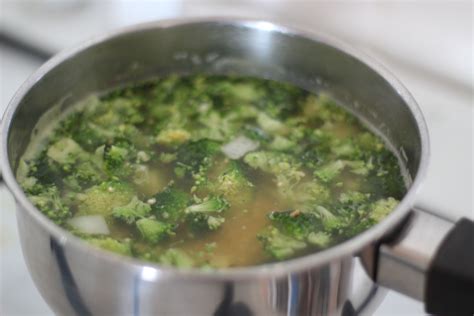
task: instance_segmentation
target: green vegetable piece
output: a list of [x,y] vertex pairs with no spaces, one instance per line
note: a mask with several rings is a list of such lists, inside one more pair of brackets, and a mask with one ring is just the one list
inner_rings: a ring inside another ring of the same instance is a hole
[[254,169],[259,169],[263,171],[274,175],[279,192],[286,196],[291,193],[294,186],[305,176],[304,172],[300,170],[301,165],[296,160],[293,156],[281,152],[263,151],[255,151],[247,154],[244,158],[244,162]]
[[61,199],[59,192],[56,186],[50,185],[51,186],[42,187],[37,195],[33,195],[29,196],[32,203],[37,207],[49,218],[58,224],[61,224],[65,220],[71,216],[70,210],[64,203]]
[[277,228],[270,227],[261,233],[257,236],[258,240],[262,243],[263,249],[274,258],[278,260],[283,260],[292,257],[301,252],[307,248],[306,242],[287,236],[280,232]]
[[75,141],[70,138],[62,138],[55,143],[49,146],[47,152],[47,156],[54,161],[62,165],[70,165],[74,163],[79,159],[87,159],[87,154]]
[[201,203],[195,204],[190,206],[186,208],[185,212],[186,214],[203,213],[219,213],[225,210],[229,207],[229,203],[223,197],[217,196],[211,196]]
[[170,223],[176,224],[184,218],[185,214],[185,208],[189,205],[190,201],[190,197],[184,192],[176,188],[175,188],[173,184],[170,184],[152,198],[156,201],[152,206],[152,211],[155,216],[161,220]]
[[216,196],[212,196],[207,199],[201,203],[192,205],[185,209],[185,213],[187,214],[186,219],[189,226],[192,230],[196,232],[213,231],[217,229],[225,222],[225,218],[224,218],[218,214],[224,211],[229,207],[229,203],[222,197]]
[[327,183],[331,181],[339,175],[345,166],[344,162],[340,160],[336,160],[336,161],[328,163],[315,171],[314,174],[316,176],[322,181]]
[[181,128],[171,128],[164,130],[160,131],[160,132],[156,138],[156,142],[159,144],[169,146],[179,145],[187,141],[191,138],[191,134],[187,131]]
[[104,238],[90,238],[86,239],[87,242],[97,247],[123,255],[127,256],[131,256],[132,255],[131,250],[131,246],[129,241],[121,241],[108,237]]
[[218,177],[216,183],[213,183],[213,193],[223,195],[226,199],[232,202],[239,203],[244,203],[250,201],[253,195],[254,191],[254,185],[248,180],[239,163],[232,161],[228,167]]
[[131,162],[136,160],[136,156],[137,154],[135,148],[127,142],[118,140],[112,144],[108,144],[104,146],[103,153],[103,160],[105,169],[109,175],[119,177],[126,177],[133,173],[134,170],[133,165]]
[[110,215],[114,208],[128,204],[134,195],[134,192],[130,186],[122,182],[116,181],[109,181],[99,184],[101,185],[96,185],[88,189],[82,194],[77,195],[77,201],[78,211],[76,215],[88,215],[99,214],[106,217]]
[[202,140],[188,142],[180,146],[177,151],[177,161],[180,165],[184,167],[190,172],[197,172],[201,166],[207,166],[211,163],[211,159],[214,155],[220,151],[220,145],[218,142],[207,139],[200,139]]
[[143,218],[136,221],[136,227],[145,241],[155,244],[175,234],[173,225],[152,219],[147,218]]
[[387,198],[378,200],[371,205],[370,215],[369,215],[371,219],[377,223],[384,219],[398,204],[400,202],[391,197]]
[[317,246],[321,248],[325,248],[329,246],[331,243],[331,237],[329,234],[322,232],[312,232],[307,236],[307,240],[309,244]]
[[112,213],[113,217],[122,221],[128,224],[132,224],[138,219],[145,217],[150,213],[151,209],[150,205],[141,201],[135,196],[134,196],[128,204],[122,206],[114,207]]
[[159,263],[165,266],[170,266],[180,268],[190,268],[194,266],[194,262],[192,258],[183,251],[178,249],[171,248],[161,255],[159,259]]
[[315,230],[319,227],[319,222],[317,218],[314,214],[310,213],[305,213],[298,210],[271,212],[268,216],[274,226],[278,228],[278,230],[286,235],[298,240],[305,240],[309,234]]

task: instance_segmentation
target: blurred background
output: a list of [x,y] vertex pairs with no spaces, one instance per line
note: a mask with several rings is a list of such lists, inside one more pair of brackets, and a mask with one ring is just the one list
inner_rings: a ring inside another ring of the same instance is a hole
[[[473,209],[473,112],[473,27],[474,5],[472,1],[315,1],[285,0],[147,0],[0,0],[0,117],[14,93],[26,78],[48,58],[61,50],[102,33],[136,23],[179,17],[218,16],[231,16],[267,19],[302,29],[331,35],[365,52],[381,62],[406,85],[420,105],[428,124],[432,147],[432,156],[427,179],[419,195],[418,205],[454,219],[464,215],[474,218]],[[0,315],[53,315],[38,293],[29,276],[21,254],[16,228],[14,200],[4,186],[0,186]],[[424,315],[422,304],[390,291],[374,315]]]

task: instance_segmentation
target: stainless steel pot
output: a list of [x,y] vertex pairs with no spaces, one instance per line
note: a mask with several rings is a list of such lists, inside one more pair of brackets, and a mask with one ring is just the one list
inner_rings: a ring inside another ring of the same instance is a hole
[[[357,310],[349,290],[353,281],[352,266],[356,257],[361,258],[368,275],[381,284],[422,300],[431,300],[430,277],[436,266],[435,253],[454,224],[429,213],[413,209],[417,191],[425,175],[429,153],[428,133],[421,112],[407,90],[383,67],[345,45],[319,35],[308,34],[263,21],[220,19],[166,21],[137,26],[93,40],[56,56],[39,69],[19,90],[9,105],[2,124],[2,150],[1,165],[5,181],[18,202],[17,217],[23,252],[33,279],[44,298],[56,313],[66,315],[296,315],[351,315]],[[279,263],[207,272],[196,270],[179,270],[119,256],[93,248],[52,223],[31,204],[16,181],[14,176],[19,160],[36,128],[39,118],[55,105],[63,110],[88,94],[170,72],[186,73],[197,72],[246,74],[289,82],[312,91],[325,91],[338,100],[384,137],[397,153],[404,168],[412,180],[407,193],[396,209],[380,223],[348,241],[319,253]],[[474,259],[462,279],[473,282]],[[455,305],[447,301],[442,306],[455,310],[467,302],[457,300]],[[464,226],[472,224],[464,220]]]

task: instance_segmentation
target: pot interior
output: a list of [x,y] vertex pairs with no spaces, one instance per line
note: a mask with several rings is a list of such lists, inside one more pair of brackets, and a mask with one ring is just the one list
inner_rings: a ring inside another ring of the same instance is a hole
[[18,162],[30,140],[38,132],[35,127],[40,117],[53,106],[62,111],[89,94],[108,90],[112,88],[170,73],[184,73],[242,74],[289,82],[313,92],[324,91],[362,119],[374,130],[383,136],[398,155],[408,177],[414,178],[418,170],[421,157],[422,139],[418,124],[406,101],[409,96],[402,96],[381,74],[351,55],[318,39],[300,36],[266,22],[192,22],[183,24],[158,26],[149,25],[114,36],[104,41],[99,41],[68,54],[57,56],[43,67],[41,78],[36,77],[30,80],[31,86],[24,95],[18,94],[19,103],[8,133],[8,151],[10,164],[15,172]]

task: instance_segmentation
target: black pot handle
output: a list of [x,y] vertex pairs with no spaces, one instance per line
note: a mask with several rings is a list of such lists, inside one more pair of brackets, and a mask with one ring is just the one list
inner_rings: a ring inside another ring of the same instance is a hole
[[438,315],[474,315],[474,222],[465,218],[457,222],[454,228],[450,231],[441,244],[427,271],[425,291],[425,308],[428,313]]

